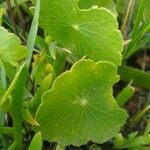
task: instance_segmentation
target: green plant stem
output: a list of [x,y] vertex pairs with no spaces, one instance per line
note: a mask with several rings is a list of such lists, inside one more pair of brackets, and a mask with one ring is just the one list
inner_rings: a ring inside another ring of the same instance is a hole
[[18,80],[21,75],[21,73],[25,64],[26,63],[23,63],[18,70],[18,71],[15,76],[12,82],[3,96],[0,100],[0,110],[6,111],[6,112],[10,110],[8,110],[10,106],[9,107],[10,101],[10,99],[8,99],[9,96],[13,91],[16,85]]
[[13,128],[11,127],[4,127],[0,126],[0,134],[4,134],[12,136],[13,134]]
[[121,27],[121,31],[124,37],[125,37],[126,32],[125,34],[126,31],[126,28],[129,21],[130,14],[132,7],[132,6],[134,2],[134,0],[129,0],[129,2],[125,16],[123,23]]
[[[144,135],[148,135],[150,131],[150,119],[149,119],[146,127],[144,133]],[[150,91],[147,99],[147,104],[146,102],[147,106],[150,102]]]
[[140,2],[137,14],[135,19],[134,26],[132,32],[132,38],[135,37],[138,31],[138,28],[142,17],[143,13],[145,6],[144,8],[145,4],[145,0],[140,0]]
[[40,0],[37,0],[36,3],[35,12],[31,27],[27,43],[27,47],[29,51],[29,54],[27,58],[27,62],[22,70],[20,74],[21,74],[17,82],[14,92],[13,100],[12,105],[12,111],[11,113],[13,120],[14,135],[15,147],[17,150],[21,150],[23,148],[22,139],[22,121],[23,117],[22,115],[23,97],[24,90],[26,83],[26,81],[30,64],[32,56],[33,51],[34,49],[35,41],[37,33],[38,25],[38,21],[40,9]]
[[37,0],[36,3],[35,12],[31,27],[27,42],[27,49],[29,50],[29,54],[27,60],[28,58],[27,67],[28,68],[29,68],[32,57],[33,51],[34,51],[34,47],[36,39],[36,37],[38,29],[38,24],[40,9],[40,0]]
[[15,141],[10,145],[9,150],[15,150],[16,142]]
[[133,40],[134,42],[138,42],[145,34],[150,28],[150,24],[145,24],[141,29],[140,31]]
[[28,72],[27,68],[23,68],[23,69],[20,75],[15,88],[14,90],[14,94],[12,103],[12,107],[11,111],[12,110],[11,114],[13,119],[14,137],[14,139],[16,143],[16,149],[18,150],[23,148],[22,137],[22,112],[23,100],[24,86],[26,83],[26,76],[28,73]]
[[149,134],[150,130],[150,118],[145,129],[144,134],[145,136]]
[[150,105],[149,105],[146,107],[134,117],[132,121],[134,122],[132,123],[136,123],[135,124],[139,122],[143,115],[149,111],[150,109]]
[[3,10],[4,9],[0,8],[0,26],[2,26],[2,20],[3,14]]
[[139,52],[143,49],[139,49],[142,47],[147,43],[150,41],[150,36],[147,36],[145,37],[138,43],[137,44],[135,47],[136,51]]
[[7,85],[6,80],[6,72],[3,64],[1,60],[0,61],[0,69],[2,70],[0,70],[1,84],[4,89],[6,89],[6,83]]
[[125,52],[127,54],[123,55],[125,56],[125,59],[127,59],[134,54],[137,50],[137,46],[142,37],[146,34],[145,33],[149,31],[150,29],[150,24],[145,24],[140,31],[136,36],[131,42]]

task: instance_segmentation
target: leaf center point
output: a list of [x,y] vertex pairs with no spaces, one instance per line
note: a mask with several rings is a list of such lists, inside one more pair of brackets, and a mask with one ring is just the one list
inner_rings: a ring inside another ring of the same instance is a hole
[[75,24],[76,25],[72,25],[74,29],[78,31],[79,29],[79,25]]
[[82,99],[81,102],[81,106],[86,106],[88,102],[87,103],[87,99]]

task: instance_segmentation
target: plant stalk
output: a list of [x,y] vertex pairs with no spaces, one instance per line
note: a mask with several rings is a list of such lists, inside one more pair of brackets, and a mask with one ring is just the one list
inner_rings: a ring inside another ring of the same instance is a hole
[[150,105],[149,105],[146,107],[133,118],[132,122],[136,124],[137,123],[139,122],[143,115],[149,111],[150,109]]

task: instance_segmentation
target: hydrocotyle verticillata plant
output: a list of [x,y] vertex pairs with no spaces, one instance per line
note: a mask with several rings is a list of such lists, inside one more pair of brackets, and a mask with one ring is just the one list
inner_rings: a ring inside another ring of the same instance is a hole
[[[62,146],[71,145],[79,146],[90,141],[97,143],[103,143],[114,137],[119,133],[121,128],[125,123],[128,116],[125,110],[119,107],[113,96],[113,85],[119,81],[119,77],[117,74],[117,68],[122,63],[123,40],[121,33],[118,29],[118,25],[115,14],[105,8],[99,8],[95,6],[89,9],[84,8],[85,0],[81,8],[78,0],[55,0],[51,1],[47,0],[42,0],[40,5],[40,0],[38,0],[35,9],[35,14],[27,41],[27,48],[29,52],[25,64],[21,67],[7,90],[1,98],[7,104],[7,97],[11,98],[9,109],[3,109],[9,112],[13,120],[13,126],[14,142],[11,144],[18,149],[22,149],[22,123],[23,121],[37,127],[32,127],[37,131],[38,129],[39,133],[33,139],[29,148],[32,149],[37,141],[41,150],[42,140],[47,140],[50,142],[56,142]],[[2,61],[6,61],[13,65],[24,58],[27,53],[25,47],[21,46],[20,40],[14,34],[12,39],[9,39],[12,34],[10,34],[2,28],[5,35],[10,35],[8,39],[9,43],[6,48],[0,45],[1,54],[8,51],[6,55],[7,57],[2,56]],[[37,40],[37,44],[36,46],[35,42],[38,25],[38,17],[40,21],[39,27],[43,28],[45,39],[41,38],[43,45]],[[58,51],[56,57],[50,57],[48,50],[50,51],[50,47],[53,43]],[[42,47],[40,52],[36,50],[33,54],[34,44],[38,50],[38,44]],[[104,5],[109,5],[112,1],[108,0]],[[38,56],[32,61],[31,60],[34,54]],[[14,45],[15,53],[10,53]],[[46,65],[50,67],[46,73]],[[71,53],[64,54],[64,50]],[[65,66],[66,61],[69,65],[69,67]],[[94,5],[89,2],[89,6]],[[30,67],[31,63],[35,64]],[[52,40],[48,40],[49,36]],[[25,96],[27,92],[29,96]]]
[[85,56],[95,61],[101,61],[99,60],[108,61],[120,66],[122,58],[121,53],[123,50],[123,40],[120,32],[118,29],[118,24],[114,15],[108,10],[104,8],[93,7],[89,9],[82,9],[82,10],[78,8],[78,0],[55,0],[51,1],[47,0],[42,0],[41,3],[40,24],[52,38],[58,42],[62,47],[66,48],[72,52],[71,56],[74,61],[76,61]]
[[43,97],[42,103],[37,113],[36,118],[40,125],[40,130],[44,139],[53,142],[57,141],[60,145],[68,145],[72,144],[77,146],[85,144],[89,141],[92,141],[98,143],[102,143],[110,139],[116,135],[124,124],[127,118],[127,114],[124,110],[120,108],[115,100],[112,95],[112,86],[119,80],[119,76],[117,74],[117,67],[111,63],[102,61],[95,64],[92,60],[81,60],[73,65],[72,69],[66,72],[61,75],[54,81],[52,89],[46,93]]

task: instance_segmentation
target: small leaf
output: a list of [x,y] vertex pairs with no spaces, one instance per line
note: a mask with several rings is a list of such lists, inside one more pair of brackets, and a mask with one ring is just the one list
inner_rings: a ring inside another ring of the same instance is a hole
[[48,91],[51,87],[53,79],[52,76],[52,74],[50,74],[46,76],[42,82],[40,88],[38,90],[34,100],[34,111],[35,113],[38,108],[41,102],[41,98],[44,93]]
[[134,138],[130,139],[131,138],[125,139],[123,146],[122,144],[122,148],[124,149],[125,148],[129,149],[130,148],[137,148],[141,146],[148,145],[150,144],[150,135],[145,136],[141,135],[143,136],[138,136]]
[[41,0],[41,6],[40,21],[41,25],[53,39],[57,41],[62,47],[67,49],[71,51],[71,55],[72,59],[76,61],[86,56],[91,59],[95,61],[101,61],[99,60],[107,61],[105,60],[115,63],[116,65],[120,65],[122,60],[121,53],[123,50],[123,41],[121,33],[118,29],[118,24],[114,15],[108,10],[104,8],[96,8],[96,7],[86,10],[79,10],[77,0],[52,0],[54,1],[46,0]]
[[[138,132],[134,132],[127,135],[129,136],[125,138],[123,138],[122,134],[120,137],[120,134],[117,138],[116,136],[116,140],[121,140],[121,141],[120,145],[119,143],[115,143],[115,148],[117,149],[121,149],[136,150],[148,150],[147,148],[149,147],[150,141],[150,135],[143,136],[145,135],[140,136],[136,135],[138,134]],[[116,141],[114,142],[118,142],[120,141]],[[117,139],[118,138],[120,139]]]
[[1,34],[0,39],[0,59],[3,61],[9,62],[11,65],[16,66],[18,62],[19,61],[23,59],[27,56],[27,50],[23,45],[22,47],[20,39],[16,36],[14,34],[10,33],[2,27],[0,27],[0,36]]
[[124,138],[122,134],[120,132],[114,139],[113,143],[114,145],[115,150],[116,149],[120,149],[124,142]]
[[22,111],[23,115],[22,115],[24,120],[30,124],[34,126],[39,126],[39,125],[36,121],[32,116],[32,115],[28,109],[23,109],[23,113]]
[[54,43],[50,43],[49,48],[49,52],[53,59],[57,59],[56,58],[57,47],[56,42],[52,42]]
[[102,143],[112,138],[117,134],[127,118],[127,113],[123,109],[119,108],[117,104],[112,95],[112,87],[119,79],[117,75],[117,69],[112,63],[106,62],[101,62],[95,63],[90,60],[82,60],[74,64],[71,70],[66,72],[61,75],[54,81],[52,89],[44,94],[42,103],[39,108],[36,117],[36,119],[40,125],[40,130],[42,133],[43,138],[52,142],[59,142],[57,143],[64,146],[72,144],[78,146],[87,143],[88,141],[92,141],[96,143]]
[[120,107],[121,106],[122,106],[133,96],[134,92],[134,88],[131,86],[129,85],[127,86],[117,95],[116,100]]
[[31,142],[30,146],[29,146],[28,150],[36,150],[34,149],[38,150],[42,150],[42,139],[41,134],[39,131],[34,137]]
[[51,74],[47,75],[44,79],[41,84],[40,91],[42,93],[43,93],[49,90],[52,84],[52,78],[53,80],[52,76],[52,72]]
[[138,136],[138,132],[135,132],[128,134],[128,138],[131,140],[132,140],[137,137],[135,136]]
[[121,79],[128,82],[133,81],[133,84],[140,87],[148,89],[150,89],[150,74],[147,73],[142,71],[142,70],[137,69],[127,66],[122,66],[120,67],[119,68],[118,73],[121,77]]
[[34,63],[32,63],[32,69],[33,67],[31,75],[33,80],[35,80],[35,85],[41,85],[44,79],[47,75],[52,74],[53,77],[55,77],[55,73],[54,68],[51,64],[47,63],[45,57],[45,53],[43,53],[39,55],[35,55],[33,56],[34,60]]

